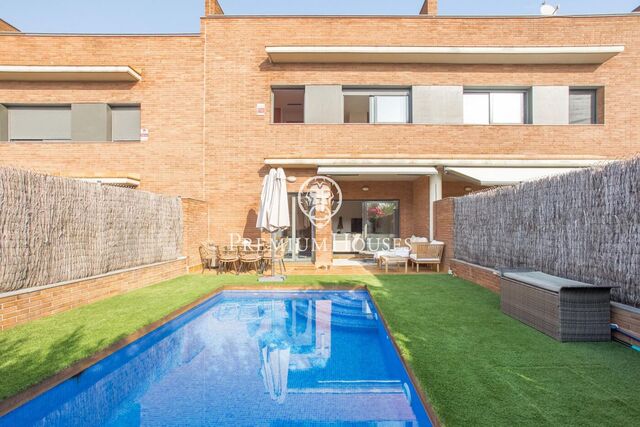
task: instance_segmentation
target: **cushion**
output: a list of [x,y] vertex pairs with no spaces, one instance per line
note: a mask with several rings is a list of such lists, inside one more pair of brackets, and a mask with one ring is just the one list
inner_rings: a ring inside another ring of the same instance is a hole
[[391,251],[390,251],[393,256],[408,257],[410,252],[410,248],[408,247],[398,247],[400,248],[396,248]]
[[595,285],[576,281],[546,274],[540,271],[523,271],[521,272],[505,272],[503,275],[508,278],[528,284],[554,292],[558,292],[564,288],[594,288]]
[[411,254],[410,256],[410,260],[411,259],[418,262],[440,262],[440,259],[438,258],[417,258],[417,255],[415,254]]

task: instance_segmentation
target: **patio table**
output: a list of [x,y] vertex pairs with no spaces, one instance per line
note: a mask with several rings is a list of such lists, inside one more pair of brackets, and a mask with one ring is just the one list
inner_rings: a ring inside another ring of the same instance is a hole
[[383,264],[385,267],[385,272],[388,273],[388,269],[390,264],[400,265],[404,264],[405,273],[408,273],[408,263],[409,257],[392,256],[388,255],[383,255],[379,257],[382,266]]

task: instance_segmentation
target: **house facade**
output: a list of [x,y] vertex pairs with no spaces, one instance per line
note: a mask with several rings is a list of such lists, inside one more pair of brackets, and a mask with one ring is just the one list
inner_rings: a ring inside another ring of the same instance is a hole
[[[286,169],[292,209],[290,236],[300,243],[291,247],[292,260],[331,259],[333,254],[359,251],[353,242],[364,235],[378,238],[433,237],[433,201],[629,156],[640,152],[640,133],[634,119],[640,112],[640,81],[636,76],[640,61],[640,15],[513,17],[438,17],[436,1],[428,0],[417,16],[226,16],[216,1],[206,1],[200,34],[147,36],[45,35],[0,31],[0,164],[203,200],[209,207],[209,238],[223,245],[231,234],[254,238],[260,235],[255,225],[262,179],[272,166]],[[297,207],[297,190],[306,179],[318,175],[331,177],[342,190],[343,205],[323,234],[330,246],[322,251],[303,242],[319,233]]]

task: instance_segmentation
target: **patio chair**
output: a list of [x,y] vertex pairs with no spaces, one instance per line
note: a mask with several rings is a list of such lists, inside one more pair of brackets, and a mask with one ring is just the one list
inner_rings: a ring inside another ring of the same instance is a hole
[[217,254],[218,250],[216,245],[209,241],[205,241],[200,243],[199,251],[203,268],[202,272],[204,273],[205,269],[212,269],[217,266],[217,262],[218,258]]
[[263,254],[263,271],[267,269],[270,265],[273,260],[276,264],[280,266],[281,270],[281,274],[286,273],[286,269],[284,261],[288,244],[288,239],[284,238],[279,241],[277,245],[275,250],[274,257],[272,257],[270,247],[265,250]]
[[444,246],[444,242],[434,241],[428,243],[426,242],[416,242],[412,243],[412,248],[410,256],[410,260],[416,267],[416,272],[419,272],[420,265],[436,265],[436,271],[439,272],[439,268],[442,261],[442,257]]
[[253,245],[254,246],[242,246],[239,251],[240,271],[249,271],[252,267],[256,272],[260,272],[260,267],[262,260],[262,252],[257,246]]
[[236,272],[236,275],[239,274],[239,266],[240,258],[239,254],[238,247],[234,246],[225,246],[219,251],[218,260],[219,267],[218,270],[219,275],[220,273],[228,271],[230,266],[233,266]]

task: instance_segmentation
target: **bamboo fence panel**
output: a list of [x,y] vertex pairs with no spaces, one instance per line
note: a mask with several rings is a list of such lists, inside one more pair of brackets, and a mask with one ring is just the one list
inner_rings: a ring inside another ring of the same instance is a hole
[[510,187],[499,188],[455,199],[454,230],[455,258],[493,268],[529,268],[568,278],[598,285],[620,286],[612,290],[612,298],[616,301],[640,307],[640,157],[629,160],[611,163],[603,166],[551,177]]
[[97,275],[116,270],[176,259],[182,254],[182,208],[179,198],[172,198],[141,191],[102,185],[8,168],[0,168],[0,292],[12,291]]

